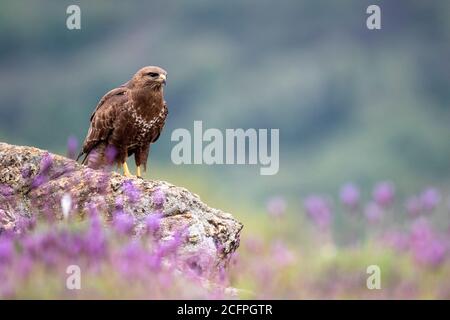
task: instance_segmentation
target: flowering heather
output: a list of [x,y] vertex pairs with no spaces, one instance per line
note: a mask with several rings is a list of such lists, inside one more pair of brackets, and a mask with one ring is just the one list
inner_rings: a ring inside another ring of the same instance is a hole
[[140,194],[139,190],[135,187],[132,181],[133,180],[125,180],[122,187],[124,191],[124,193],[131,203],[135,203],[139,198]]
[[420,218],[414,222],[411,228],[411,246],[415,259],[420,263],[432,266],[438,266],[444,261],[447,249],[445,243],[442,239],[442,236],[436,234],[428,221],[424,218]]
[[7,237],[3,237],[1,238],[0,239],[0,264],[4,264],[8,263],[11,259],[13,255],[13,251],[14,249],[12,240]]
[[422,192],[420,196],[421,205],[423,209],[426,213],[431,213],[436,207],[439,203],[441,199],[440,193],[439,192],[436,188],[430,187],[429,187]]
[[340,197],[341,203],[351,209],[355,209],[359,204],[360,198],[360,193],[359,189],[355,184],[351,183],[347,183],[341,187],[340,193]]
[[[47,214],[68,217],[61,220],[40,217],[36,219],[20,218],[13,230],[0,230],[0,298],[76,298],[99,299],[117,298],[158,299],[212,299],[223,298],[296,299],[378,298],[393,299],[450,298],[450,266],[449,251],[450,237],[447,208],[435,199],[447,196],[443,190],[439,190],[439,197],[427,187],[421,194],[403,199],[391,196],[374,199],[363,199],[361,189],[343,202],[344,187],[330,195],[312,195],[304,199],[302,210],[300,202],[286,207],[287,197],[275,196],[268,199],[266,209],[272,214],[251,215],[242,235],[240,248],[233,255],[227,268],[214,269],[214,259],[200,251],[181,261],[182,244],[189,240],[188,226],[174,231],[172,236],[160,240],[161,230],[170,221],[163,217],[166,196],[162,188],[155,189],[151,195],[155,209],[144,217],[134,217],[125,210],[138,196],[134,185],[126,183],[123,194],[116,198],[113,216],[106,219],[102,216],[103,205],[101,200],[86,204],[87,214],[83,221],[74,223],[75,208],[69,200],[69,194],[59,203],[64,215],[49,208]],[[366,289],[367,265],[379,264],[382,274],[382,290],[370,290]],[[66,289],[67,266],[78,265],[82,273],[81,290]],[[433,215],[423,215],[424,193],[433,209]],[[11,193],[10,187],[0,186],[0,198]],[[143,219],[139,233],[134,228],[135,219]],[[341,200],[343,206],[332,207],[333,199]],[[416,207],[413,212],[407,204],[414,198]],[[340,241],[341,235],[349,235],[350,241]],[[209,270],[216,270],[217,274],[211,275]],[[307,228],[308,223],[318,228]],[[353,215],[345,214],[351,208]],[[273,223],[274,213],[278,223]]]
[[118,153],[117,149],[114,146],[110,145],[106,148],[105,152],[107,163],[111,165],[113,164],[116,157]]
[[155,212],[155,213],[148,215],[145,222],[146,227],[146,231],[150,234],[152,234],[156,233],[159,229],[160,227],[162,214],[158,212]]
[[166,198],[164,192],[160,189],[162,188],[158,188],[152,192],[152,199],[155,206],[160,208],[161,207],[162,207],[164,203]]
[[280,217],[285,213],[287,206],[286,200],[283,197],[279,196],[274,196],[276,197],[272,197],[268,200],[266,205],[269,215],[273,217]]
[[78,140],[77,138],[73,136],[69,136],[68,140],[67,141],[67,157],[71,159],[76,159],[78,151],[79,151],[79,145]]
[[47,175],[53,164],[53,160],[52,156],[48,153],[45,153],[41,160],[40,167],[40,174],[45,175]]
[[7,197],[8,197],[14,194],[14,189],[9,186],[4,184],[0,184],[0,196]]
[[113,220],[114,227],[117,231],[118,233],[131,236],[133,233],[134,225],[134,221],[133,217],[129,214],[125,213],[119,211],[114,215]]
[[[70,298],[83,296],[87,298],[101,297],[170,298],[191,297],[190,294],[205,298],[210,294],[208,289],[202,285],[202,280],[198,277],[186,277],[176,271],[173,258],[178,251],[183,240],[183,231],[175,232],[173,238],[160,243],[144,234],[141,239],[125,236],[124,232],[129,232],[129,221],[125,213],[115,218],[114,228],[105,228],[105,222],[91,205],[91,213],[87,219],[78,226],[61,221],[55,221],[49,224],[45,221],[39,221],[39,228],[20,233],[0,232],[0,280],[2,284],[0,291],[0,298],[44,298]],[[69,265],[78,265],[82,273],[82,290],[75,292],[65,288],[66,270]],[[198,262],[205,257],[198,257]],[[116,288],[113,293],[109,288]]]
[[376,185],[373,192],[373,200],[379,205],[384,208],[389,206],[393,203],[395,196],[395,189],[394,185],[390,182],[384,181],[386,182],[381,182],[377,184]]
[[306,212],[308,215],[320,229],[327,229],[332,219],[332,213],[331,208],[328,201],[324,197],[318,196],[310,196],[305,199],[304,204]]

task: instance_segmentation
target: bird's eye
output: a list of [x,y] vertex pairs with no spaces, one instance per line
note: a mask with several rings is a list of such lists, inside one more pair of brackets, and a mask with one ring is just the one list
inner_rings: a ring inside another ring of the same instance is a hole
[[160,75],[158,73],[151,72],[147,74],[147,75],[151,77],[156,77]]

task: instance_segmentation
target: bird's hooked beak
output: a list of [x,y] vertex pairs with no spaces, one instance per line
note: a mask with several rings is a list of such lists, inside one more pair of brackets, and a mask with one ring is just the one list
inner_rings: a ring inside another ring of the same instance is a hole
[[158,78],[158,81],[165,85],[166,83],[166,79],[167,79],[166,75],[162,74],[160,74]]

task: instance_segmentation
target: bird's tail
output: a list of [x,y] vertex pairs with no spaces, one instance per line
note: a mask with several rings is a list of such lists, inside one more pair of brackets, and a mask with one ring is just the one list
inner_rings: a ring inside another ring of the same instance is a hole
[[104,143],[99,143],[94,147],[89,150],[82,150],[78,156],[77,161],[84,155],[84,157],[81,162],[82,165],[85,165],[93,169],[99,169],[103,167],[107,164],[106,161],[106,157],[105,152],[106,144]]
[[77,157],[76,161],[78,162],[80,158],[84,155],[85,155],[81,162],[82,165],[85,165],[88,157],[89,156],[89,152],[85,153],[86,152],[81,151]]

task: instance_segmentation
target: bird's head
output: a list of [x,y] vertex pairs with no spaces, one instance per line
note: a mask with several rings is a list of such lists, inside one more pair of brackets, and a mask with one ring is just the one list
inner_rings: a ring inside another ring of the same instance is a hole
[[163,69],[159,67],[155,66],[147,66],[142,68],[138,71],[136,73],[131,80],[131,85],[138,87],[148,87],[152,89],[159,89],[166,84],[167,76],[167,72]]

